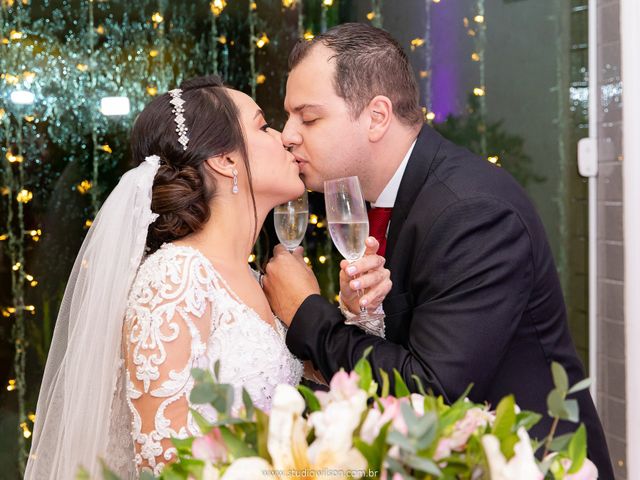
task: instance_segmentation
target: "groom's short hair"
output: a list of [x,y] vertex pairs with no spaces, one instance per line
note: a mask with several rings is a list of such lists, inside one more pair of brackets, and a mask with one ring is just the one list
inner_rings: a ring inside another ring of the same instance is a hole
[[289,71],[293,70],[309,53],[316,44],[321,43],[336,53],[332,57],[336,63],[334,86],[338,95],[345,100],[354,118],[360,115],[369,102],[377,95],[387,96],[392,102],[395,115],[405,124],[414,125],[423,122],[423,114],[419,102],[419,92],[415,76],[406,54],[396,40],[386,31],[366,24],[358,23],[345,23],[332,28],[308,41],[301,39],[294,47],[289,57]]

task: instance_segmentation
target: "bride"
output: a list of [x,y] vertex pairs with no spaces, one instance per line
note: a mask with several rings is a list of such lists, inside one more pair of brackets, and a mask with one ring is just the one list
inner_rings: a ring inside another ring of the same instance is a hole
[[[249,96],[225,87],[217,77],[199,77],[153,100],[136,119],[132,133],[132,156],[138,167],[126,173],[104,204],[86,238],[76,260],[59,313],[38,402],[32,448],[25,475],[26,479],[73,479],[80,465],[95,477],[100,471],[99,458],[124,478],[135,478],[142,469],[158,474],[176,455],[169,438],[199,434],[189,409],[194,408],[211,421],[215,421],[215,410],[189,404],[189,394],[195,383],[189,372],[195,367],[210,369],[220,359],[219,381],[232,384],[236,390],[234,411],[241,406],[241,387],[247,390],[258,408],[268,411],[276,384],[298,384],[304,367],[285,347],[286,327],[274,316],[259,283],[259,275],[247,266],[247,260],[266,216],[274,206],[303,194],[304,188],[294,156],[284,149],[278,132],[269,127],[261,110]],[[309,365],[305,376],[319,380]]]

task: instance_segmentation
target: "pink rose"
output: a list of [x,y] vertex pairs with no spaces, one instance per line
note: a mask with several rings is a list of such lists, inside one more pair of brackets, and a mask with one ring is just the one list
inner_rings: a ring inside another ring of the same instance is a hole
[[359,382],[359,375],[355,372],[346,373],[344,370],[341,370],[335,373],[330,382],[330,392],[316,392],[317,397],[323,407],[332,401],[350,400],[360,389],[358,384]]
[[211,463],[224,462],[227,460],[227,449],[222,438],[220,430],[218,428],[214,428],[206,435],[194,439],[192,446],[192,454],[194,458],[211,462]]

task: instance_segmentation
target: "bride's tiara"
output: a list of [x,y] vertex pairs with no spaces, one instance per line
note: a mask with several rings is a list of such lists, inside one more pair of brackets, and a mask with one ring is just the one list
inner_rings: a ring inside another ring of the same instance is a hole
[[177,88],[167,92],[170,94],[171,98],[170,102],[173,106],[172,112],[174,113],[174,120],[177,126],[176,131],[178,135],[178,142],[183,146],[183,150],[186,150],[189,140],[188,135],[187,137],[188,130],[185,124],[184,110],[183,106],[185,102],[182,98],[182,89]]

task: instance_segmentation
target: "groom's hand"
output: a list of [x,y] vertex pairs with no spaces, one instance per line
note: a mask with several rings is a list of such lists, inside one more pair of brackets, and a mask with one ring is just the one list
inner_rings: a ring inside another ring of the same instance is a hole
[[312,270],[304,261],[301,247],[296,248],[291,254],[283,245],[279,244],[274,249],[274,255],[266,265],[266,273],[263,278],[263,289],[274,313],[288,326],[289,326],[298,309],[307,297],[313,294],[320,294],[320,288]]
[[[384,257],[377,255],[379,243],[374,237],[368,237],[366,241],[366,248],[364,257],[352,263],[342,259],[340,266],[340,293],[342,301],[351,312],[357,314],[362,306],[371,311],[375,310],[382,302],[391,289],[390,271],[384,267],[385,261]],[[357,295],[359,290],[365,293],[361,296]]]

